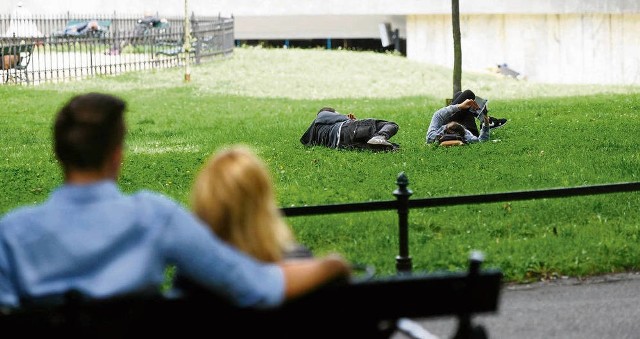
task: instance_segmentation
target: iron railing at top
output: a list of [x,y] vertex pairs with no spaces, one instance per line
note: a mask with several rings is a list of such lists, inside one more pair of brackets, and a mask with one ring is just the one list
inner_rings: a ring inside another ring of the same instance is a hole
[[281,208],[282,213],[288,217],[360,212],[388,210],[396,210],[398,214],[399,253],[396,257],[396,269],[398,273],[410,273],[412,269],[412,259],[409,253],[409,233],[408,220],[409,210],[413,208],[424,208],[470,204],[481,204],[499,202],[548,198],[554,198],[640,191],[640,182],[619,183],[576,187],[520,191],[444,197],[435,197],[409,200],[413,193],[408,187],[408,180],[407,175],[403,172],[398,175],[396,182],[398,188],[392,192],[396,200],[309,206],[287,207]]
[[[4,83],[35,84],[46,82],[58,82],[102,75],[115,75],[130,71],[174,67],[183,65],[188,57],[190,62],[197,64],[204,58],[230,55],[234,48],[234,19],[222,17],[199,17],[192,14],[190,18],[190,33],[185,42],[184,17],[173,17],[104,15],[82,16],[69,14],[62,16],[31,16],[27,18],[17,18],[0,14],[0,74]],[[29,46],[28,51],[10,55],[10,51],[14,51],[25,45]]]

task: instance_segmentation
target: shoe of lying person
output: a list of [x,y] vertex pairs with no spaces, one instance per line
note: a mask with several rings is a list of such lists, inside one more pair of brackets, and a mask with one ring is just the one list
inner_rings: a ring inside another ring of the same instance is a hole
[[[508,121],[507,119],[503,118],[501,118],[489,117],[490,122],[489,125],[490,129],[497,128],[504,126]],[[481,123],[481,129],[484,125],[484,122]]]
[[373,137],[367,141],[367,144],[374,145],[379,145],[392,146],[392,144],[383,136],[379,135]]

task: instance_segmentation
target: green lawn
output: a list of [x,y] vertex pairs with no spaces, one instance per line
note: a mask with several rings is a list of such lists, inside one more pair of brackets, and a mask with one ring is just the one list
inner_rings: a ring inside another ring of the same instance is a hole
[[[0,86],[3,104],[0,136],[2,193],[0,197],[0,214],[20,205],[42,202],[62,178],[51,152],[50,138],[52,118],[58,108],[74,94],[87,91],[104,91],[122,96],[129,102],[127,152],[120,184],[125,192],[146,188],[160,191],[187,205],[190,186],[196,171],[211,153],[227,144],[244,143],[255,149],[272,171],[280,206],[318,205],[394,199],[395,180],[400,172],[406,172],[414,198],[487,193],[638,181],[640,176],[640,152],[636,140],[640,132],[640,86],[603,86],[547,85],[502,78],[490,73],[463,73],[463,86],[490,100],[490,115],[509,118],[509,124],[492,132],[492,142],[452,148],[438,148],[425,144],[425,132],[432,114],[451,96],[451,70],[418,63],[393,54],[328,50],[238,48],[231,57],[191,66],[191,83],[183,83],[184,69],[163,70],[33,87]],[[537,200],[410,210],[410,251],[415,271],[465,270],[470,250],[477,249],[485,253],[487,267],[501,268],[509,281],[522,281],[566,275],[579,276],[640,269],[640,193],[624,193],[582,197]],[[317,254],[338,251],[352,261],[375,266],[378,274],[394,274],[397,251],[397,214],[391,211],[288,218],[298,238]],[[358,118],[375,117],[396,121],[401,129],[392,140],[402,145],[398,153],[377,153],[306,148],[298,140],[321,106],[333,106],[342,112],[353,112]]]

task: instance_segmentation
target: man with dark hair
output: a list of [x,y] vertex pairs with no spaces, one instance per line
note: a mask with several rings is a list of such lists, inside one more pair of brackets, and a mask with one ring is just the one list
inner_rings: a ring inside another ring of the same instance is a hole
[[107,94],[90,93],[73,97],[56,115],[54,130],[54,151],[64,173],[64,184],[53,191],[48,200],[39,205],[17,208],[0,219],[0,310],[16,308],[27,302],[50,301],[69,292],[76,292],[89,299],[96,299],[133,294],[160,294],[167,267],[175,266],[178,277],[211,291],[237,306],[270,307],[279,305],[286,299],[298,296],[334,279],[349,276],[350,267],[340,256],[332,255],[321,258],[270,264],[259,262],[231,247],[215,236],[202,222],[173,200],[154,192],[143,190],[127,196],[115,184],[121,168],[126,130],[124,116],[126,105],[121,99]]
[[509,121],[504,118],[496,118],[489,115],[487,100],[477,97],[473,91],[468,89],[463,91],[458,91],[454,96],[451,105],[458,105],[467,100],[474,100],[476,103],[481,102],[485,104],[480,107],[470,107],[459,110],[451,115],[451,120],[461,124],[475,136],[478,137],[480,133],[476,124],[476,120],[480,120],[480,128],[481,130],[485,122],[484,122],[480,115],[481,113],[487,116],[488,120],[487,124],[490,129],[498,128],[503,126]]
[[[62,108],[55,119],[54,130],[54,151],[58,160],[63,167],[65,175],[72,175],[84,170],[101,169],[113,151],[121,152],[120,146],[123,142],[126,131],[124,119],[124,113],[126,105],[122,100],[110,96],[94,93],[90,93],[83,96],[77,97]],[[73,178],[64,178],[68,181]],[[122,154],[117,154],[120,159]]]
[[345,115],[338,112],[333,107],[323,107],[318,112],[316,117],[303,135],[300,140],[303,145],[310,146],[318,145],[331,148],[383,150],[395,150],[399,148],[399,145],[389,142],[389,139],[397,133],[399,126],[394,122],[383,120],[370,118],[364,119],[357,119],[351,112]]

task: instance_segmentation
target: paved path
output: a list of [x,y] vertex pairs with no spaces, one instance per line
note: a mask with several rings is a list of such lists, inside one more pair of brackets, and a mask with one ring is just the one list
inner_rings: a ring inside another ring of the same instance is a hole
[[[601,339],[614,338],[618,339],[631,338],[636,339],[640,338],[640,273],[624,273],[580,280],[572,278],[524,285],[507,285],[502,290],[498,312],[494,314],[486,314],[474,316],[473,323],[484,325],[490,339],[548,339],[552,338],[567,339]],[[457,326],[457,318],[415,319],[431,334],[440,339],[452,338]],[[410,337],[402,334],[394,334],[393,339]]]

